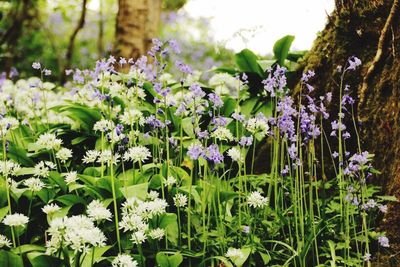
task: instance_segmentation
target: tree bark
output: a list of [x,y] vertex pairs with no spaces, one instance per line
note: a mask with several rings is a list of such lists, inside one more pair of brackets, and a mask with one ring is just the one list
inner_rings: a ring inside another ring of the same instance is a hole
[[86,9],[87,0],[83,0],[82,5],[81,14],[78,22],[70,38],[67,49],[64,68],[61,72],[61,84],[63,84],[64,83],[66,79],[66,75],[65,71],[70,68],[74,50],[74,46],[75,40],[79,31],[83,28],[85,23],[86,13],[87,7]]
[[[345,63],[350,56],[356,56],[362,60],[363,66],[360,72],[351,73],[346,80],[352,90],[352,94],[358,104],[356,111],[361,130],[360,134],[363,149],[375,154],[374,166],[383,173],[377,176],[379,180],[373,182],[382,185],[386,194],[394,195],[400,200],[400,56],[399,0],[336,0],[336,10],[329,16],[327,25],[315,41],[313,47],[305,58],[302,64],[302,70],[314,69],[316,73],[316,77],[313,81],[318,96],[328,92],[333,92],[333,103],[340,103],[339,98],[338,87],[333,78],[336,72],[336,67]],[[393,201],[389,206],[388,212],[381,222],[381,230],[386,231],[391,243],[391,254],[383,264],[381,259],[381,266],[399,266],[400,254],[396,252],[400,247],[400,205]],[[331,114],[337,114],[338,106],[334,104],[330,107]]]
[[158,36],[162,4],[162,0],[118,0],[119,8],[116,23],[116,36],[113,54],[118,57],[123,57],[127,59],[136,59],[145,54],[151,46],[152,39]]

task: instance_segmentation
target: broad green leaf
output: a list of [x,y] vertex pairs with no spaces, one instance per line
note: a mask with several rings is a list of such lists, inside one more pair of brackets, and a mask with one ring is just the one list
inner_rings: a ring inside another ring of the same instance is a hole
[[258,59],[256,55],[250,50],[249,49],[245,49],[240,52],[236,54],[235,55],[235,61],[237,65],[242,72],[252,72],[257,74],[261,77],[263,77],[264,73],[257,61]]
[[245,263],[251,252],[251,248],[249,247],[244,247],[240,249],[243,255],[243,257],[240,257],[233,259],[234,264],[239,267],[244,265],[243,264]]
[[172,244],[177,245],[178,241],[178,230],[177,215],[174,213],[166,213],[161,216],[160,221],[159,227],[165,230],[166,232],[166,236],[167,238]]
[[275,60],[276,58],[279,64],[279,65],[283,66],[286,58],[287,58],[290,48],[295,37],[291,35],[287,35],[277,41],[276,42],[274,45],[273,49]]
[[268,68],[272,67],[272,65],[276,63],[276,60],[257,60],[257,62],[260,66],[264,72],[266,72]]
[[17,254],[18,253],[22,253],[22,254],[35,251],[36,252],[45,252],[46,250],[46,248],[42,246],[31,244],[25,244],[18,247],[11,249],[11,251]]
[[67,194],[56,198],[55,200],[62,203],[67,206],[71,206],[79,203],[86,206],[87,204],[87,202],[82,197],[75,195],[71,194]]
[[170,256],[168,256],[168,254],[164,252],[158,252],[156,256],[156,259],[158,266],[163,267],[178,267],[183,262],[183,258],[181,254],[178,252],[177,252]]
[[[109,250],[112,246],[105,246],[103,247],[96,247],[94,250],[94,263],[96,263],[102,260],[103,258],[102,259],[103,254]],[[93,249],[89,249],[89,251],[85,256],[83,261],[80,267],[91,267],[91,258],[92,260]]]
[[9,210],[9,208],[10,207],[6,206],[0,209],[0,221],[4,220],[3,219],[7,214]]
[[45,267],[43,266],[50,267],[58,267],[65,266],[60,259],[57,258],[53,256],[42,254],[44,253],[40,253],[32,252],[33,253],[28,253],[27,256],[32,266],[33,267]]
[[126,199],[128,199],[134,197],[135,197],[141,200],[145,200],[147,198],[148,192],[148,188],[149,184],[146,182],[147,183],[143,183],[135,185],[128,186],[126,189],[123,187],[120,188],[121,193],[123,194]]
[[24,267],[24,265],[21,257],[20,256],[10,252],[4,250],[0,250],[0,266],[9,267]]
[[190,117],[186,118],[183,118],[182,121],[182,128],[185,133],[190,137],[194,137],[194,130],[192,120],[192,118]]

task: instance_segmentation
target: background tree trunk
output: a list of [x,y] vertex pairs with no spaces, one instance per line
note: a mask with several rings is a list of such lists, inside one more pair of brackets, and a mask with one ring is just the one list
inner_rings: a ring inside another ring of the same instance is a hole
[[116,36],[114,50],[114,54],[119,57],[120,56],[127,59],[131,58],[136,59],[147,52],[151,46],[152,38],[157,37],[159,28],[162,6],[162,0],[118,0],[119,7],[116,24]]
[[[375,155],[374,166],[382,172],[378,180],[374,182],[383,186],[385,193],[397,196],[400,200],[400,46],[399,5],[398,0],[336,0],[336,10],[329,16],[327,25],[317,38],[312,49],[305,58],[302,64],[302,70],[314,69],[317,77],[313,80],[317,96],[332,91],[334,97],[332,103],[339,103],[339,96],[338,87],[334,80],[337,65],[344,65],[348,58],[353,55],[359,57],[363,63],[361,71],[348,74],[346,81],[350,86],[352,93],[358,104],[356,111],[361,130],[362,147]],[[391,243],[391,254],[381,266],[400,266],[400,256],[398,252],[400,248],[400,205],[396,203],[390,203],[388,212],[381,222],[381,230],[386,231]],[[331,105],[331,114],[337,114],[338,106]]]

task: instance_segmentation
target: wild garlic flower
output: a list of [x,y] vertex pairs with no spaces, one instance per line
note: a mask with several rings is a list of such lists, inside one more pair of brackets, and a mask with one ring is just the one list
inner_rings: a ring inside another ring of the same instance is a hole
[[8,161],[0,161],[0,174],[4,176],[8,176],[11,175],[16,176],[18,172],[21,168],[19,164],[14,162],[10,160],[6,160]]
[[157,191],[151,190],[148,194],[148,198],[152,200],[154,200],[158,198],[159,197],[159,193]]
[[150,230],[149,234],[148,232],[149,237],[153,239],[154,240],[161,240],[165,235],[165,230],[160,228],[158,228]]
[[130,255],[126,254],[119,254],[112,262],[112,267],[137,267],[138,265],[137,261],[134,260]]
[[56,135],[52,133],[47,133],[40,135],[38,139],[35,144],[36,144],[38,150],[42,149],[53,150],[58,150],[60,147],[62,143],[62,140],[57,138],[56,139]]
[[106,238],[103,232],[97,227],[96,227],[91,219],[83,215],[76,216],[60,218],[57,218],[51,221],[49,229],[47,231],[51,237],[46,244],[47,249],[46,254],[55,254],[62,247],[67,247],[75,252],[86,252],[91,247],[102,247],[106,245]]
[[105,150],[101,152],[99,158],[97,159],[97,163],[101,163],[102,162],[107,164],[108,166],[112,164],[111,163],[114,165],[118,164],[120,157],[121,156],[117,153],[113,154],[111,150]]
[[137,231],[132,234],[131,240],[133,243],[134,244],[141,244],[145,242],[147,238],[147,236],[144,231]]
[[0,249],[6,247],[11,247],[11,243],[9,239],[5,236],[0,234]]
[[178,193],[173,197],[174,203],[174,205],[178,208],[187,206],[188,202],[188,199],[186,195],[179,193]]
[[123,157],[123,159],[126,161],[132,161],[135,163],[139,162],[143,162],[152,156],[149,149],[143,146],[136,146],[138,147],[133,147],[129,148],[127,152],[126,151]]
[[78,179],[77,173],[76,171],[72,171],[70,172],[69,172],[65,174],[65,178],[64,179],[67,184],[70,184],[77,181]]
[[65,163],[68,159],[72,158],[72,150],[67,148],[62,148],[56,153],[56,157],[63,163]]
[[248,203],[250,207],[257,208],[262,208],[268,205],[269,201],[270,200],[266,197],[263,197],[260,192],[256,191],[254,191],[248,196],[247,203]]
[[37,177],[43,177],[45,178],[49,176],[50,172],[50,170],[56,169],[56,165],[53,163],[49,161],[41,161],[35,165],[34,170],[34,176]]
[[50,204],[45,205],[42,209],[43,212],[48,215],[52,215],[53,214],[61,209],[62,208],[58,206],[58,205],[54,203],[50,203]]
[[135,125],[136,123],[141,126],[143,126],[146,121],[144,117],[142,112],[138,110],[134,109],[129,109],[131,110],[125,110],[125,112],[120,116],[120,120],[123,124],[128,125]]
[[268,133],[269,129],[269,127],[268,123],[266,119],[263,115],[257,115],[256,117],[252,118],[249,119],[246,123],[246,129],[251,133],[254,135],[258,136],[261,138],[265,137]]
[[94,131],[107,132],[113,129],[114,129],[115,125],[113,121],[106,120],[102,119],[104,120],[97,121],[93,127],[93,129]]
[[244,258],[244,255],[242,251],[240,250],[242,249],[233,248],[229,248],[225,255],[228,258],[232,261],[236,261],[237,259]]
[[101,152],[96,150],[88,150],[87,152],[86,150],[86,155],[84,157],[82,161],[84,162],[82,163],[89,164],[87,163],[92,163],[96,162],[96,161],[101,154]]
[[22,214],[18,213],[13,213],[15,214],[7,215],[3,220],[3,224],[13,227],[23,226],[27,224],[29,222],[29,218],[26,216]]
[[17,128],[19,124],[19,121],[16,119],[12,117],[4,117],[0,118],[0,137],[4,136],[9,132],[7,131],[13,130]]
[[29,190],[33,192],[37,192],[44,188],[45,184],[38,178],[37,178],[31,177],[33,178],[29,178],[23,181],[23,183],[28,189]]
[[240,150],[234,147],[230,148],[227,152],[227,155],[233,160],[231,161],[241,162],[243,161],[242,156]]
[[216,130],[211,133],[211,137],[215,138],[222,141],[232,141],[234,138],[230,130],[224,127],[218,127]]
[[103,220],[109,220],[110,222],[112,214],[111,213],[99,200],[94,200],[88,205],[87,210],[88,217],[94,221],[99,222]]
[[176,184],[177,180],[176,178],[172,176],[168,176],[168,177],[165,183],[165,186],[174,186],[172,185]]

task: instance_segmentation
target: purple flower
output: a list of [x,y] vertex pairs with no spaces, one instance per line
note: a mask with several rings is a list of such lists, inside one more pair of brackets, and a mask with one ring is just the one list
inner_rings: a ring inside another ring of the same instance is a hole
[[365,253],[364,257],[363,255],[363,260],[368,262],[369,261],[371,260],[371,254],[369,253]]
[[245,116],[239,113],[235,112],[232,114],[232,118],[233,118],[239,121],[240,122],[244,122],[245,118]]
[[219,108],[223,106],[223,102],[219,95],[213,93],[209,93],[211,94],[208,94],[209,99],[212,103],[213,104],[212,108],[214,109]]
[[222,163],[224,159],[223,155],[221,154],[219,150],[218,145],[214,144],[211,144],[207,149],[207,151],[206,156],[207,160],[211,161],[215,164]]
[[389,239],[385,236],[379,236],[378,238],[378,242],[380,246],[385,247],[390,247],[389,243]]
[[296,159],[297,157],[297,148],[295,144],[293,142],[289,148],[288,147],[288,152],[291,159]]
[[172,39],[168,41],[169,46],[171,47],[174,52],[174,53],[178,54],[182,53],[181,52],[179,45],[176,40]]
[[177,60],[175,64],[182,73],[187,74],[192,74],[192,70],[190,66],[186,64],[185,64],[181,61]]
[[339,155],[339,153],[335,151],[332,153],[333,158],[337,158]]
[[146,119],[146,123],[150,125],[153,128],[161,128],[165,127],[164,123],[163,123],[153,115],[151,115]]
[[212,120],[212,124],[214,124],[216,126],[227,126],[225,125],[229,122],[227,122],[227,118],[220,116],[216,117],[213,117]]
[[253,141],[253,136],[249,136],[249,137],[244,136],[240,138],[239,144],[241,147],[250,146],[252,145]]
[[199,144],[192,143],[189,147],[188,150],[187,154],[191,160],[196,160],[200,157],[204,155],[203,147]]
[[359,66],[362,64],[361,60],[358,58],[354,56],[353,56],[348,60],[349,66],[348,65],[347,70],[354,70]]

